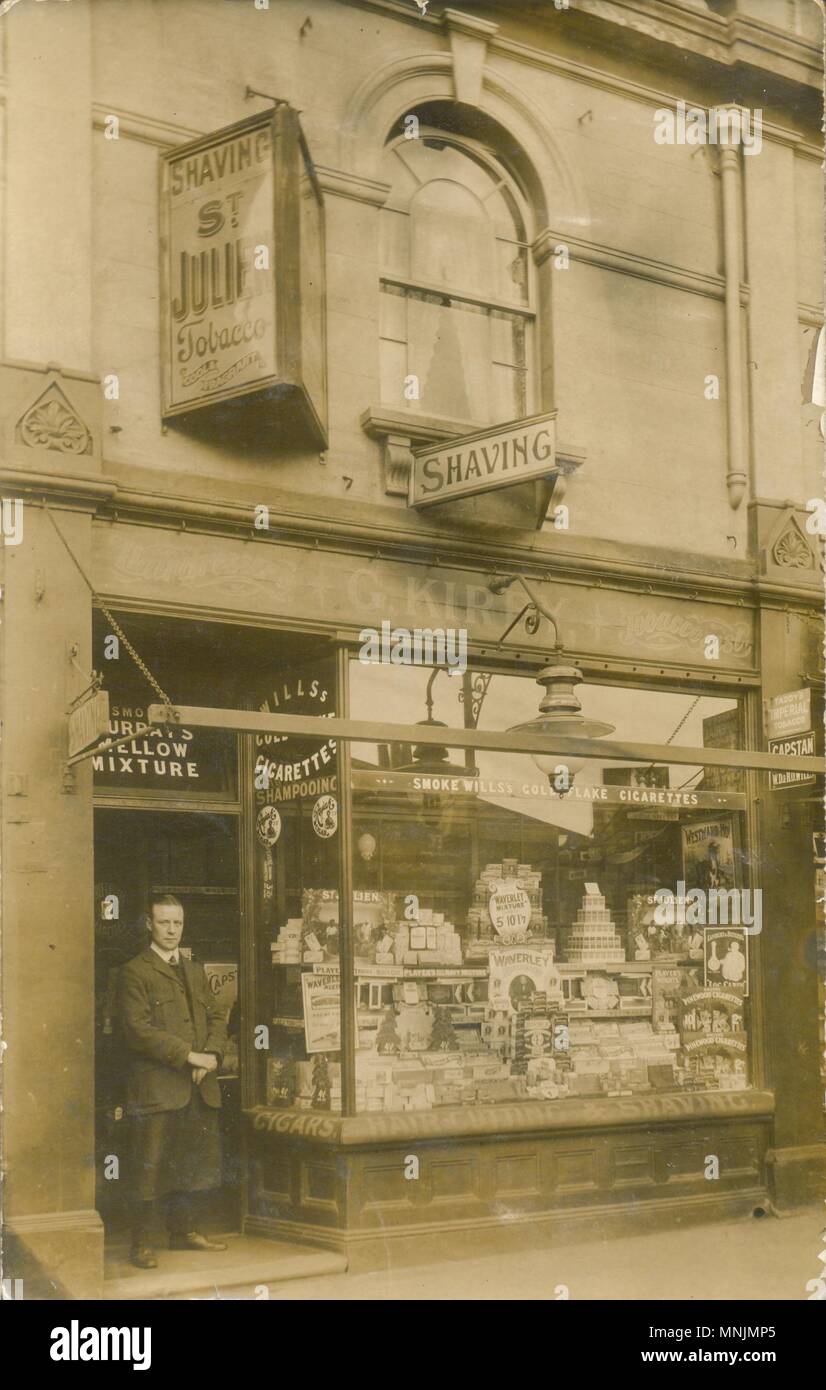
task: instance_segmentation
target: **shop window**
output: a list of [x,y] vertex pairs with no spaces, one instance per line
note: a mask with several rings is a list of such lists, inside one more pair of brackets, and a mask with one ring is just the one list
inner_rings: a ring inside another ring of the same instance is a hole
[[815,855],[815,889],[816,953],[818,990],[817,1043],[820,1062],[823,1107],[826,1112],[826,836],[821,832],[815,832],[813,836]]
[[[337,747],[334,740],[263,734],[252,736],[248,752],[246,792],[254,826],[253,907],[258,957],[254,1049],[262,1065],[256,1092],[269,1106],[321,1111],[342,1110],[340,1006],[339,845]],[[258,686],[257,707],[272,712],[333,716],[337,710],[335,664],[326,643],[303,638],[302,654],[280,669],[275,668],[269,687]],[[364,984],[364,1006],[370,1008],[372,995],[369,984]],[[362,1004],[361,984],[354,985],[356,1011]]]
[[394,138],[386,150],[384,175],[392,190],[381,212],[381,314],[380,337],[381,403],[385,410],[403,410],[448,421],[487,424],[523,417],[530,412],[534,317],[524,202],[511,177],[473,142],[423,128],[417,139]]
[[[233,802],[237,795],[235,738],[226,731],[148,726],[148,708],[158,695],[116,634],[106,614],[96,609],[93,616],[93,667],[102,673],[103,687],[109,698],[109,733],[112,740],[131,734],[129,741],[94,755],[91,762],[97,801],[124,799],[179,804],[198,799]],[[119,615],[157,681],[173,700],[183,704],[227,704],[236,685],[226,671],[216,678],[213,643],[219,630],[215,625],[148,618],[140,614]],[[232,639],[225,628],[221,635],[224,643]]]
[[[571,767],[566,790],[547,758],[503,753],[470,753],[413,743],[408,745],[354,744],[352,748],[354,921],[356,990],[355,1071],[357,1109],[371,1111],[429,1110],[449,1106],[747,1088],[751,1082],[750,989],[761,921],[749,880],[741,773],[664,762],[646,767],[593,758]],[[388,721],[426,726],[468,724],[500,731],[535,717],[538,687],[530,677],[365,665],[351,664],[351,716],[366,719],[379,707]],[[618,740],[714,748],[742,746],[740,705],[735,698],[586,684],[577,691],[593,734],[613,728]]]

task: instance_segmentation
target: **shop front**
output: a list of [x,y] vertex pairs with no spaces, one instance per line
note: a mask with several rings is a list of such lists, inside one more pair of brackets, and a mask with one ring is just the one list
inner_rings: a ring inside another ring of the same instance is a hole
[[[208,1228],[313,1244],[339,1269],[544,1239],[562,1229],[604,1232],[793,1209],[821,1195],[826,1172],[823,899],[822,457],[821,49],[810,6],[776,3],[766,24],[751,1],[643,6],[400,5],[393,0],[254,6],[199,6],[166,5],[67,6],[60,47],[47,40],[43,5],[16,5],[7,16],[5,242],[12,249],[2,350],[2,661],[11,686],[3,713],[4,1238],[9,1271],[34,1297],[101,1297],[105,1242],[124,1251],[130,1167],[116,1003],[118,968],[145,944],[148,897],[171,894],[184,908],[183,949],[204,967],[231,1040],[221,1059],[223,1169]],[[707,113],[706,134],[761,114],[761,149],[659,139],[671,110]]]
[[[113,614],[162,690],[163,702],[122,649],[110,684],[113,750],[95,754],[96,899],[124,898],[133,922],[147,888],[176,892],[186,904],[190,948],[225,999],[237,1052],[225,1066],[225,1182],[219,1219],[246,1232],[339,1249],[353,1268],[387,1263],[450,1251],[542,1241],[558,1230],[610,1232],[787,1209],[816,1193],[823,1148],[815,971],[800,969],[816,952],[812,836],[819,826],[814,757],[767,752],[761,733],[761,696],[797,678],[818,643],[816,613],[788,612],[761,675],[757,652],[775,615],[744,601],[745,586],[709,583],[701,598],[643,576],[592,575],[467,558],[301,541],[257,543],[119,525],[94,528],[95,586],[108,607],[94,622],[103,657]],[[99,1089],[99,1125],[114,1123]],[[780,767],[800,780],[776,789]],[[812,728],[823,715],[811,691]]]

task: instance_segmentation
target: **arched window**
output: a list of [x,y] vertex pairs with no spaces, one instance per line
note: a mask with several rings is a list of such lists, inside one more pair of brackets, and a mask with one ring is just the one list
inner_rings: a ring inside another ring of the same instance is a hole
[[466,138],[422,127],[418,138],[393,137],[386,147],[384,177],[392,190],[381,212],[381,394],[383,406],[482,426],[525,416],[537,407],[531,390],[534,320],[531,265],[528,257],[527,210],[515,182],[483,147]]

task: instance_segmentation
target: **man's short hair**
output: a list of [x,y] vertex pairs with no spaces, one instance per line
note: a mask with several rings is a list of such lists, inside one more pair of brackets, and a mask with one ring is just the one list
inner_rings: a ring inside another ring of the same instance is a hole
[[183,905],[177,896],[170,894],[158,893],[154,893],[149,896],[148,903],[148,913],[150,917],[155,906],[167,906],[179,908],[183,912]]

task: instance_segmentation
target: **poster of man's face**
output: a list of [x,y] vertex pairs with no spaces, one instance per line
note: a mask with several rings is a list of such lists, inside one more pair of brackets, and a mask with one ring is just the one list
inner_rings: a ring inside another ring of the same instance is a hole
[[515,1006],[521,1002],[526,1002],[533,998],[536,988],[534,981],[528,975],[520,974],[515,977],[511,983],[509,990],[510,1002]]

